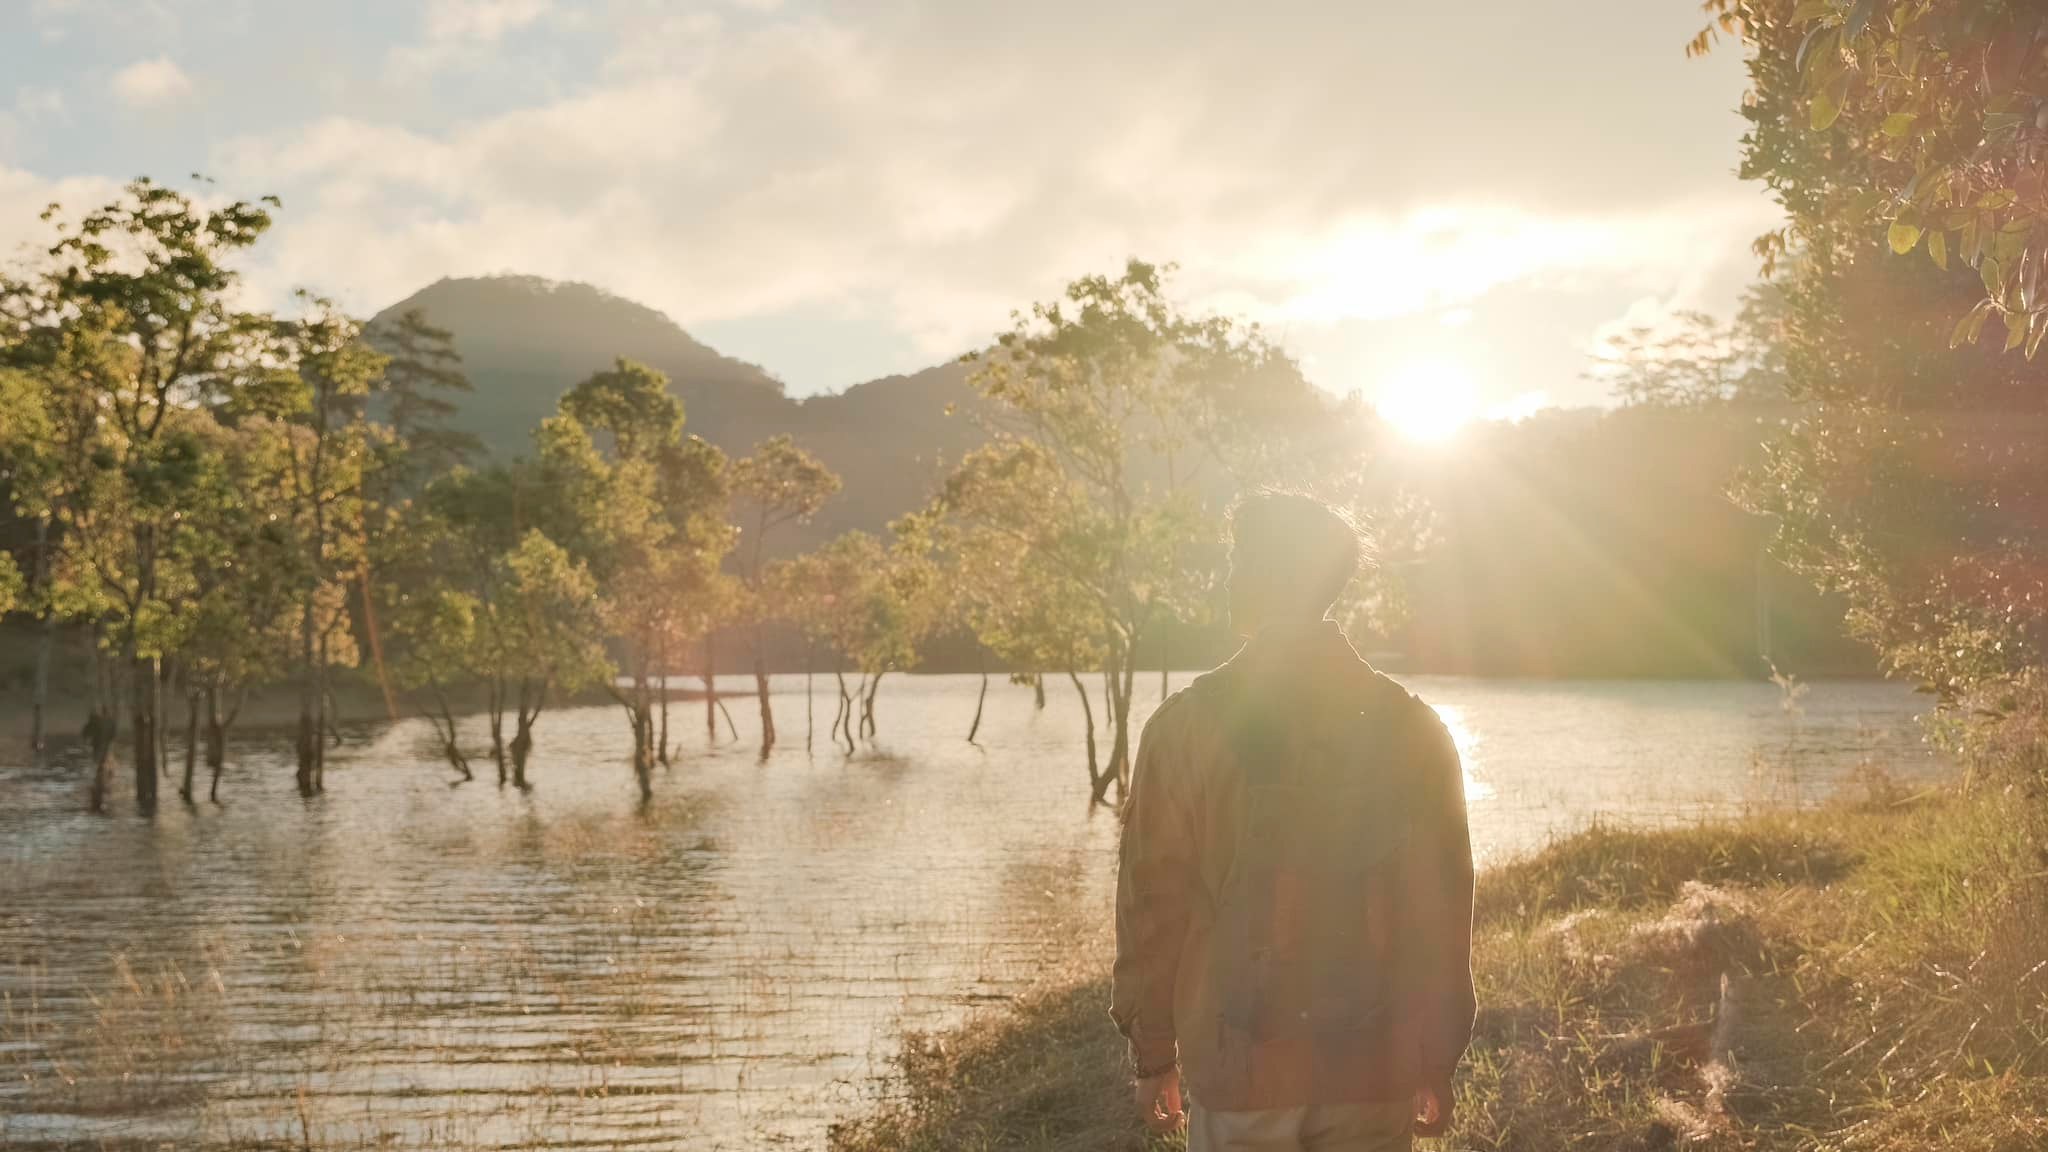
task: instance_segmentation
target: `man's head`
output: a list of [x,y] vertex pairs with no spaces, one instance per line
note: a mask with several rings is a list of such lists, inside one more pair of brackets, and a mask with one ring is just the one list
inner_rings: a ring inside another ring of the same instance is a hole
[[1229,521],[1231,549],[1230,610],[1234,632],[1248,637],[1273,624],[1311,623],[1322,619],[1360,569],[1366,555],[1360,532],[1346,517],[1322,502],[1301,495],[1265,493],[1243,498],[1232,510]]

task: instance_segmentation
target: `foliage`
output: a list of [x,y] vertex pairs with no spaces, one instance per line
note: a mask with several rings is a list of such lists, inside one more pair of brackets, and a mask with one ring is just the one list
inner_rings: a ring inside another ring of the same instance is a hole
[[[2030,360],[2048,333],[2048,296],[2040,291],[2043,259],[2048,259],[2048,182],[2042,164],[2048,140],[2048,16],[2038,5],[2002,0],[1709,0],[1719,30],[1739,33],[1753,45],[1769,42],[1779,60],[1759,82],[1772,99],[1796,105],[1798,124],[1818,137],[1829,158],[1827,179],[1803,182],[1786,204],[1795,217],[1826,215],[1846,229],[1882,234],[1890,251],[1903,256],[1924,246],[1930,261],[1945,272],[1953,263],[1976,270],[1983,293],[1953,328],[1952,343],[1975,342],[1991,314],[2003,321],[2005,351],[2023,347]],[[1766,178],[1784,172],[1760,131],[1749,161]],[[1760,252],[1773,258],[1803,238],[1778,232],[1760,242]],[[1715,28],[1694,41],[1692,52],[1706,51]]]
[[595,374],[564,394],[558,415],[545,421],[538,435],[543,480],[560,510],[552,537],[588,566],[600,592],[600,611],[629,687],[611,689],[625,711],[634,739],[634,764],[644,795],[651,795],[651,766],[662,753],[654,727],[655,683],[670,655],[682,652],[692,628],[705,625],[702,611],[718,581],[719,564],[732,545],[733,532],[725,519],[727,471],[724,455],[700,439],[683,435],[684,413],[661,373],[622,359],[611,370]]
[[[1766,183],[1788,211],[1789,224],[1762,243],[1784,304],[1773,334],[1800,417],[1741,486],[1744,505],[1775,518],[1778,554],[1824,587],[1848,598],[1850,628],[1881,650],[1889,666],[1953,700],[2039,664],[2048,650],[2048,594],[2038,421],[2048,410],[2024,360],[1969,345],[1970,328],[1993,310],[2011,318],[2010,349],[2040,322],[2032,285],[2040,259],[2030,246],[2041,171],[2033,127],[2010,122],[2021,106],[2030,119],[2038,101],[2018,93],[2037,82],[2039,14],[2018,5],[1970,2],[1949,5],[1785,2],[1715,4],[1748,47],[1751,82],[1743,172]],[[1934,260],[1899,260],[1909,229],[1932,246]],[[1889,235],[1873,226],[1872,214],[1890,220]],[[1975,319],[1955,323],[1976,302]]]
[[1621,405],[1683,408],[1730,402],[1748,404],[1768,403],[1783,398],[1782,357],[1773,341],[1773,324],[1782,310],[1782,294],[1769,284],[1751,288],[1735,320],[1726,322],[1704,312],[1678,312],[1668,328],[1640,324],[1608,338],[1595,352],[1587,377],[1608,385]]
[[[1072,282],[1060,300],[1035,305],[975,361],[974,385],[994,408],[991,443],[967,457],[947,481],[937,508],[955,522],[954,551],[1030,556],[1031,576],[1061,585],[1052,597],[1035,595],[1039,606],[1077,613],[1051,630],[1094,637],[1108,658],[1112,742],[1108,770],[1095,783],[1098,800],[1112,782],[1121,789],[1128,773],[1130,698],[1142,644],[1166,619],[1199,617],[1212,601],[1222,554],[1210,526],[1236,490],[1281,474],[1285,467],[1313,468],[1297,449],[1297,437],[1315,426],[1325,407],[1293,363],[1253,326],[1185,313],[1166,292],[1169,270],[1132,260],[1119,277],[1089,276]],[[987,570],[999,560],[969,560]]]

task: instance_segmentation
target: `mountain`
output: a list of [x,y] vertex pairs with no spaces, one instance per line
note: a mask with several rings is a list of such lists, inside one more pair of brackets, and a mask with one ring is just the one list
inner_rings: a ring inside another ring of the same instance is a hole
[[449,330],[475,392],[461,398],[451,425],[479,436],[493,456],[510,457],[530,452],[531,433],[569,387],[624,356],[664,372],[684,405],[686,429],[738,457],[764,438],[786,432],[840,475],[846,485],[811,524],[789,532],[783,545],[800,548],[854,528],[875,531],[926,500],[947,466],[984,440],[971,415],[979,400],[967,386],[965,366],[949,363],[907,376],[888,377],[802,400],[785,396],[781,383],[758,366],[725,356],[698,341],[660,312],[585,284],[552,282],[527,275],[440,280],[379,313],[380,322],[419,308],[431,324]]

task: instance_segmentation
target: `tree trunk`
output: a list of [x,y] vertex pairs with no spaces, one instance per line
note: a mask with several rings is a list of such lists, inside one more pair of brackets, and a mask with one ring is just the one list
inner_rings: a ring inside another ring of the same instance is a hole
[[658,671],[659,721],[658,760],[665,766],[671,764],[669,727],[670,697],[667,660],[664,646]]
[[131,680],[131,735],[137,807],[146,815],[154,814],[157,806],[158,740],[157,723],[159,698],[156,660],[141,653],[138,616],[146,611],[155,594],[156,556],[156,532],[154,524],[144,524],[135,528],[136,592],[133,608],[125,630],[124,655]]
[[104,655],[100,628],[96,623],[90,641],[90,663],[93,686],[93,705],[84,726],[83,734],[89,746],[93,767],[93,774],[89,794],[89,810],[96,813],[105,813],[112,773],[112,748],[117,736],[119,704],[115,670]]
[[875,701],[885,672],[879,670],[870,681],[863,705],[862,728],[866,738],[873,740],[877,733]]
[[829,738],[836,744],[839,738],[841,728],[846,719],[848,694],[843,672],[843,660],[835,665],[834,674],[836,679],[838,701]]
[[1121,654],[1115,679],[1113,728],[1114,736],[1110,766],[1120,799],[1127,793],[1130,777],[1130,741],[1129,724],[1137,667],[1137,647],[1135,641]]
[[757,627],[754,631],[753,672],[756,686],[762,729],[761,753],[765,757],[773,747],[776,737],[761,630]]
[[704,639],[704,663],[702,674],[706,697],[707,742],[713,746],[716,742],[716,715],[719,704],[715,682],[715,646],[712,634],[708,630]]
[[806,680],[806,752],[810,752],[813,747],[814,725],[814,682],[815,642],[808,642],[806,650],[805,672]]
[[967,743],[974,744],[983,719],[985,701],[988,689],[988,675],[986,665],[986,650],[977,644],[977,662],[980,679],[976,708],[967,738]]
[[38,593],[42,601],[42,614],[34,666],[31,706],[31,748],[39,761],[47,746],[46,717],[50,666],[57,632],[57,615],[49,599],[52,574],[49,559],[49,515],[37,518],[35,542],[36,554],[34,576]]
[[193,787],[199,747],[199,721],[201,694],[187,685],[187,712],[180,799],[189,806],[193,801]]
[[1074,668],[1069,667],[1068,675],[1076,690],[1084,710],[1087,762],[1092,801],[1100,803],[1106,788],[1106,775],[1099,773],[1098,766],[1096,735],[1093,711],[1089,690]]
[[512,781],[515,787],[522,791],[530,790],[526,770],[533,743],[533,727],[538,713],[529,714],[522,711],[517,721],[517,730],[511,743]]
[[630,720],[634,729],[634,769],[642,805],[652,802],[652,771],[654,760],[650,746],[651,728],[644,698],[636,684],[634,702],[628,706]]
[[493,757],[497,772],[497,782],[501,787],[508,782],[509,760],[503,727],[506,702],[503,678],[494,673],[489,680],[487,703]]
[[217,801],[218,786],[224,763],[224,750],[226,727],[220,712],[218,685],[208,687],[206,694],[206,761],[210,772],[209,801]]
[[173,667],[175,662],[158,657],[155,662],[157,666],[157,693],[154,709],[157,720],[156,754],[161,777],[168,780],[171,774],[170,746],[168,740],[168,720],[165,702],[174,679]]
[[857,748],[857,740],[855,728],[857,710],[856,701],[865,697],[866,677],[864,673],[849,694],[842,673],[840,677],[840,689],[842,697],[843,719],[840,725],[840,733],[846,743],[847,752],[850,756]]
[[437,711],[428,714],[442,740],[444,755],[453,769],[460,774],[463,783],[474,780],[474,774],[460,748],[457,729],[457,721],[441,688],[436,684],[433,689]]
[[1044,673],[1035,671],[1031,676],[1031,683],[1034,693],[1034,709],[1042,712],[1046,706],[1046,695],[1044,681]]
[[132,637],[129,642],[129,664],[132,679],[131,716],[131,735],[134,761],[133,765],[137,807],[144,815],[153,815],[157,808],[158,782],[157,702],[159,685],[155,659],[137,656],[134,650],[135,643]]
[[1163,702],[1170,693],[1170,653],[1167,645],[1162,637],[1160,645],[1160,697]]
[[[302,590],[305,596],[301,612],[299,645],[301,666],[299,712],[296,736],[296,784],[301,797],[313,796],[316,786],[315,764],[322,751],[322,725],[318,716],[320,696],[315,669],[315,614],[314,595],[311,590]],[[461,768],[467,778],[468,769],[465,763]]]

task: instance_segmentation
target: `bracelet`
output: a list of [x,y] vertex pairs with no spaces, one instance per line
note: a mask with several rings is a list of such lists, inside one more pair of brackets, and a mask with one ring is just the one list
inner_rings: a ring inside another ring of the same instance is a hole
[[1150,1079],[1164,1074],[1178,1068],[1178,1060],[1175,1059],[1149,1070],[1141,1068],[1136,1071],[1136,1078],[1140,1080]]

